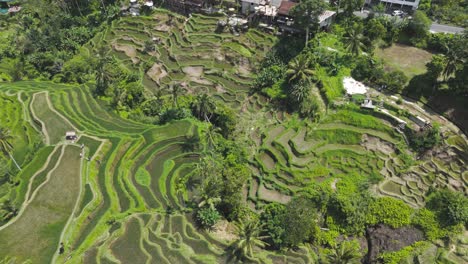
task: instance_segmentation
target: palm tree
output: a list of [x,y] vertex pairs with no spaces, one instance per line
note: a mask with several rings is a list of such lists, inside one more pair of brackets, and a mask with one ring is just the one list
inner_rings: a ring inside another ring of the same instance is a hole
[[207,149],[211,151],[213,148],[217,148],[216,147],[215,137],[221,132],[221,129],[220,128],[210,124],[207,130],[205,136],[207,137],[205,138],[207,145]]
[[206,94],[200,94],[202,95],[198,95],[195,101],[192,106],[198,117],[199,118],[204,118],[206,122],[210,122],[210,120],[212,116],[212,114],[216,108],[216,106],[212,99]]
[[4,128],[0,128],[0,150],[4,155],[8,155],[12,160],[18,169],[21,170],[20,166],[18,164],[11,153],[11,151],[13,148],[12,143],[11,145],[10,141],[13,137],[10,135],[10,131],[9,130]]
[[172,83],[174,84],[170,84],[169,87],[172,96],[173,102],[173,106],[174,108],[178,108],[178,97],[181,93],[182,90],[180,85],[177,83]]
[[353,247],[353,246],[350,242],[346,241],[340,243],[337,247],[333,248],[332,252],[328,255],[327,256],[327,260],[332,264],[356,264],[360,263],[361,255],[357,247]]
[[96,84],[96,88],[95,93],[98,95],[104,95],[109,85],[109,83],[111,83],[113,78],[111,74],[107,68],[107,66],[110,62],[108,58],[108,50],[106,50],[103,46],[98,49],[97,56],[98,57],[96,67],[96,74],[95,78]]
[[293,100],[299,103],[303,102],[309,95],[311,91],[309,82],[303,82],[295,84],[291,87],[291,93]]
[[348,52],[349,52],[356,56],[360,54],[365,47],[363,43],[364,40],[364,36],[362,34],[361,30],[359,30],[354,27],[352,27],[347,33],[344,38]]
[[286,73],[289,77],[289,82],[297,81],[299,82],[309,80],[309,78],[313,76],[315,72],[311,67],[312,62],[311,61],[310,57],[305,55],[300,55],[289,62],[288,67],[288,71],[287,69]]
[[454,74],[457,69],[457,65],[459,65],[463,64],[463,60],[459,55],[459,54],[456,50],[449,47],[449,45],[445,44],[446,54],[446,61],[445,59],[446,64],[443,71],[444,78],[445,82],[452,74]]
[[235,223],[235,231],[237,236],[238,236],[237,240],[232,243],[231,246],[233,257],[241,260],[246,258],[250,259],[254,258],[254,247],[258,247],[262,248],[268,245],[267,243],[261,240],[268,238],[265,236],[260,235],[263,230],[263,226],[258,219],[246,219],[246,221],[240,221]]
[[205,194],[203,194],[199,203],[198,206],[200,208],[205,207],[203,206],[208,206],[210,209],[215,210],[215,206],[222,201],[220,197],[209,197]]

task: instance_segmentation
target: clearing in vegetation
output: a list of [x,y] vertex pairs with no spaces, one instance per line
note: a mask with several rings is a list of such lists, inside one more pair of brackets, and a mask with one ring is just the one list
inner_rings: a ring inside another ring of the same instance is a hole
[[426,64],[431,61],[432,54],[424,50],[413,47],[400,44],[395,44],[390,47],[381,49],[381,48],[376,49],[376,56],[384,60],[385,64],[388,65],[386,70],[400,70],[406,74],[409,79],[417,75],[424,74],[426,71]]

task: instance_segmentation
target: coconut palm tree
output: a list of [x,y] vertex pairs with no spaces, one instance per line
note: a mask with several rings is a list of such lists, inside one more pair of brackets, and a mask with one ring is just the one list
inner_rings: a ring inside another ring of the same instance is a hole
[[216,145],[215,138],[221,131],[221,129],[220,128],[213,125],[208,125],[210,126],[206,129],[205,138],[207,145],[207,150],[211,151],[212,149],[216,148]]
[[0,150],[4,155],[8,155],[12,160],[18,169],[21,170],[20,166],[18,164],[11,153],[13,147],[10,141],[13,137],[11,135],[9,130],[4,128],[0,128]]
[[239,221],[235,223],[235,232],[238,237],[236,241],[231,244],[232,253],[232,257],[236,258],[240,260],[245,259],[250,259],[254,258],[254,248],[258,247],[262,248],[268,245],[266,242],[262,241],[268,237],[260,235],[263,230],[263,226],[258,219],[247,219],[244,221]]
[[196,114],[198,118],[204,118],[206,122],[210,122],[212,115],[216,108],[216,106],[213,100],[206,94],[202,94],[197,96],[195,101],[192,105],[193,109]]
[[359,248],[353,247],[353,245],[349,242],[345,241],[340,243],[337,247],[333,248],[332,252],[328,255],[327,254],[327,259],[329,263],[336,264],[356,264],[360,263],[361,255],[358,249]]
[[365,47],[363,43],[364,39],[364,35],[363,37],[361,30],[358,29],[354,27],[353,27],[349,29],[347,33],[344,37],[346,47],[348,51],[352,54],[356,56],[360,54]]
[[305,55],[300,55],[291,61],[290,60],[286,73],[289,77],[289,82],[293,82],[295,81],[300,82],[308,80],[313,76],[315,75],[315,71],[311,68],[312,61],[310,57]]
[[181,94],[182,90],[181,86],[177,83],[173,83],[169,85],[169,89],[172,96],[173,102],[173,106],[174,108],[178,108],[178,96]]
[[463,64],[463,60],[459,55],[459,54],[456,49],[452,49],[449,45],[445,44],[446,54],[446,58],[445,62],[446,62],[443,72],[445,82],[452,74],[454,74],[457,69],[457,66]]
[[217,209],[214,207],[221,202],[221,198],[219,197],[209,197],[205,194],[203,194],[199,203],[198,206],[200,208],[207,206],[211,209],[213,210]]
[[302,103],[310,94],[311,90],[310,83],[308,82],[303,82],[295,84],[291,87],[291,92],[292,98],[293,100],[299,103]]

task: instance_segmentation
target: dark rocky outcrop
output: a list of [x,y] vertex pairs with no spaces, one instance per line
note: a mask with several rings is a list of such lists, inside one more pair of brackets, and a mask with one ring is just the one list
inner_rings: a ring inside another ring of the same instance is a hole
[[397,228],[395,229],[385,225],[381,224],[371,227],[366,230],[366,234],[368,245],[368,254],[365,259],[364,263],[378,263],[377,259],[378,255],[384,252],[390,252],[397,251],[416,242],[424,239],[424,235],[422,231],[412,226]]

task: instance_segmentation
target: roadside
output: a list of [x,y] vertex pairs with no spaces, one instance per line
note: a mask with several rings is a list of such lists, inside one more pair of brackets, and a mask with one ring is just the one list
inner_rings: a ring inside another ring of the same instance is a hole
[[[459,34],[463,33],[465,29],[461,27],[446,25],[436,23],[432,23],[431,28],[430,26],[429,32],[434,33],[444,33],[455,34]],[[371,11],[367,10],[362,10],[364,11],[355,11],[354,14],[356,16],[364,19],[367,18]],[[391,16],[391,14],[386,13],[381,15],[386,16],[394,18],[398,20],[401,20],[402,18],[395,16]]]

